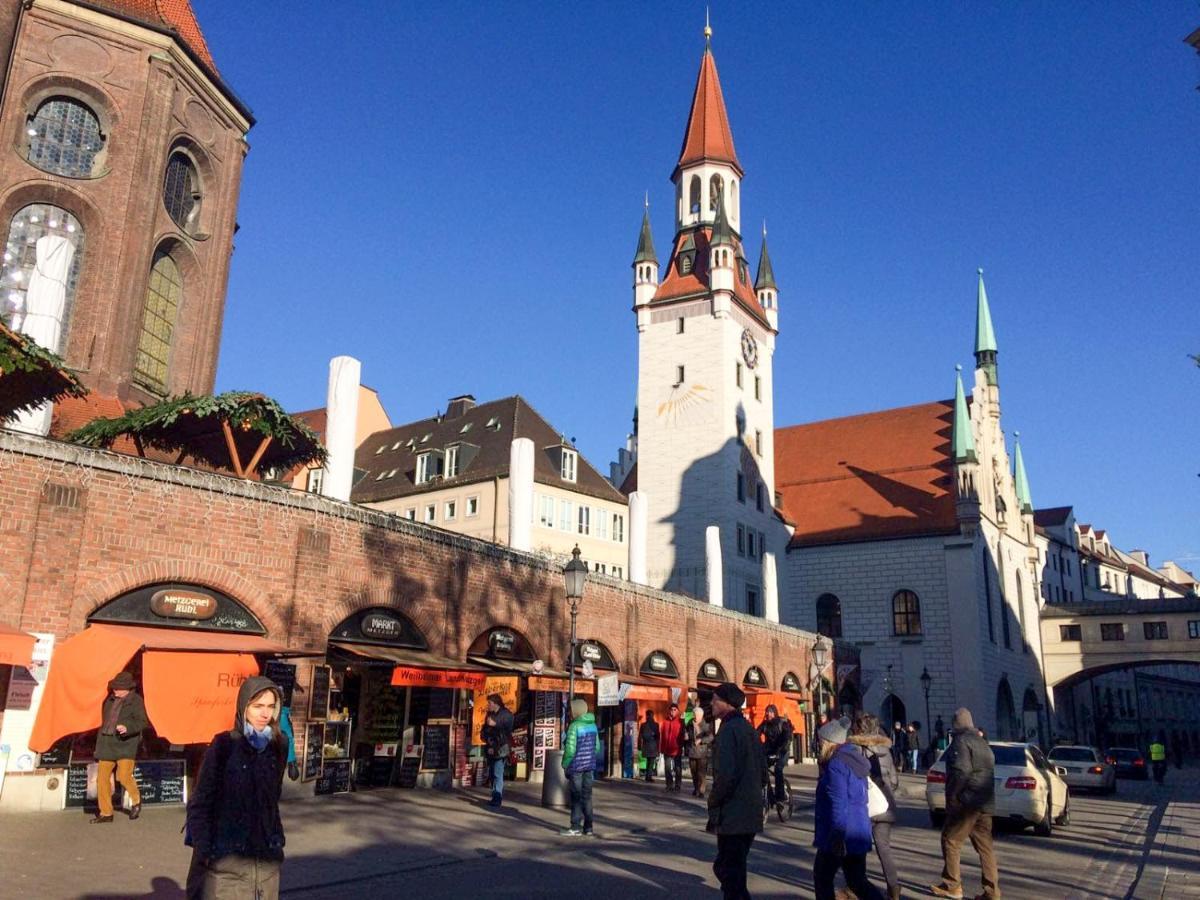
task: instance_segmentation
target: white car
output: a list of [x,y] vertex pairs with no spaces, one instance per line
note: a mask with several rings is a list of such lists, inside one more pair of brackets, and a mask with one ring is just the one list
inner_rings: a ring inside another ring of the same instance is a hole
[[1054,747],[1046,756],[1050,763],[1066,770],[1063,778],[1070,788],[1092,790],[1107,794],[1115,792],[1116,786],[1116,767],[1108,763],[1100,751],[1092,747],[1076,745]]
[[[1068,825],[1070,817],[1069,789],[1062,777],[1065,770],[1050,763],[1038,747],[1032,744],[995,742],[989,744],[995,757],[994,781],[995,787],[994,822],[1013,822],[1023,827],[1032,825],[1038,835],[1050,836],[1054,825]],[[926,797],[933,826],[940,827],[945,817],[946,764],[943,756],[927,772]]]

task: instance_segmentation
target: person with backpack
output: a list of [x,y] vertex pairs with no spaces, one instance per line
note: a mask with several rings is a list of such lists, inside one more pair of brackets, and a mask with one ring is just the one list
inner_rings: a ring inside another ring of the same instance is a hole
[[186,843],[194,849],[187,880],[188,899],[238,897],[271,900],[278,898],[285,837],[279,811],[279,801],[287,756],[286,740],[278,723],[283,697],[278,686],[266,677],[252,676],[242,683],[237,698],[233,729],[216,734],[205,753],[186,811]]
[[509,759],[514,721],[513,713],[504,706],[503,697],[496,692],[487,696],[488,712],[480,734],[485,744],[485,754],[491,779],[492,793],[488,806],[494,808],[502,806],[505,772]]
[[828,723],[820,729],[819,772],[814,811],[814,845],[817,851],[813,869],[813,879],[816,900],[836,900],[835,879],[839,869],[844,873],[847,886],[860,900],[883,900],[883,895],[866,877],[866,856],[872,847],[871,824],[868,809],[868,778],[872,768],[861,749],[848,741],[850,722],[843,718]]
[[867,713],[860,713],[856,719],[849,740],[864,751],[870,766],[868,793],[868,805],[873,843],[886,881],[889,900],[899,900],[901,891],[896,865],[890,846],[891,829],[896,820],[896,805],[895,792],[899,786],[899,779],[891,752],[891,740],[885,735],[877,717]]
[[582,698],[574,698],[570,705],[572,720],[565,737],[562,764],[569,783],[571,803],[570,827],[561,832],[564,836],[593,835],[593,809],[592,800],[598,740],[598,731],[593,714],[588,711],[587,701]]
[[660,750],[660,730],[652,710],[646,710],[645,718],[639,729],[638,740],[638,747],[645,761],[645,782],[653,782]]

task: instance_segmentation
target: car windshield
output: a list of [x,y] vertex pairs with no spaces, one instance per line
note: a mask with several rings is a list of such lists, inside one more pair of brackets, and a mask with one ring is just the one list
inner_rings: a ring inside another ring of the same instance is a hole
[[995,758],[995,764],[1001,766],[1026,767],[1027,763],[1025,748],[1020,746],[1006,746],[992,744],[991,748]]
[[1050,752],[1049,758],[1056,761],[1094,761],[1095,757],[1093,751],[1087,748],[1069,747],[1056,748]]
[[1119,760],[1135,760],[1141,756],[1139,751],[1132,749],[1125,749],[1116,748],[1110,749],[1109,754]]

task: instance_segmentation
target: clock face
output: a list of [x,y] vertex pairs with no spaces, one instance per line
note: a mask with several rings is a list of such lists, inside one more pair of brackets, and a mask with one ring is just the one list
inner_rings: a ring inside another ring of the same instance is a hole
[[748,329],[743,331],[741,338],[741,346],[743,357],[747,366],[752,369],[756,366],[758,359],[757,341]]

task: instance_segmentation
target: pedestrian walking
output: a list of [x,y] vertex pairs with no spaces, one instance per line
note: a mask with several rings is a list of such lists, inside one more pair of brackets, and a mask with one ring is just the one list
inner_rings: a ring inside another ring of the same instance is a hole
[[1167,766],[1166,759],[1166,735],[1160,732],[1156,740],[1150,744],[1150,756],[1155,784],[1163,785]]
[[659,726],[655,719],[653,711],[647,710],[642,724],[639,729],[638,743],[639,749],[645,761],[645,782],[653,782],[660,748],[660,733]]
[[485,746],[485,753],[491,778],[492,792],[488,807],[499,808],[502,804],[504,787],[505,771],[509,759],[514,721],[512,712],[505,707],[502,696],[496,692],[487,696],[488,711],[481,733]]
[[844,718],[828,723],[820,729],[819,774],[815,800],[813,845],[817,850],[813,871],[815,900],[832,900],[836,897],[835,880],[838,871],[842,870],[848,887],[859,900],[882,900],[883,895],[868,879],[866,873],[866,856],[872,847],[871,826],[868,810],[868,778],[872,769],[862,750],[848,741],[850,722]]
[[934,734],[936,750],[940,753],[948,747],[948,740],[945,731],[945,727],[942,718],[939,713],[935,721],[935,727]]
[[773,801],[778,806],[782,806],[785,797],[784,782],[784,770],[789,756],[793,733],[793,729],[789,719],[779,716],[777,707],[772,704],[767,706],[764,712],[764,721],[759,725],[757,732],[763,744],[763,749],[768,767],[773,770]]
[[705,715],[702,707],[696,706],[693,710],[693,717],[685,729],[685,743],[693,785],[693,796],[704,797],[712,744],[714,739],[713,727]]
[[997,900],[1000,896],[997,865],[992,836],[992,815],[994,807],[994,754],[975,726],[970,710],[964,707],[955,712],[952,722],[952,741],[944,757],[946,764],[946,819],[942,830],[941,843],[944,865],[941,881],[930,889],[935,896],[950,898],[963,898],[960,862],[961,845],[968,836],[980,860],[982,891],[978,898]]
[[668,709],[666,719],[660,724],[660,751],[664,759],[664,766],[666,777],[666,791],[671,792],[679,792],[681,788],[682,774],[683,732],[684,724],[679,715],[678,704],[672,703]]
[[114,771],[116,780],[130,797],[131,804],[128,814],[131,821],[139,817],[141,809],[141,797],[134,775],[135,761],[142,733],[149,723],[142,698],[134,689],[136,684],[133,674],[123,670],[108,682],[108,695],[102,704],[101,723],[96,742],[98,814],[89,821],[93,824],[113,823]]
[[1183,764],[1184,749],[1183,740],[1179,732],[1174,732],[1172,740],[1172,752],[1174,764],[1177,769],[1181,769]]
[[713,715],[722,722],[716,734],[713,752],[713,783],[708,798],[708,831],[717,835],[717,855],[712,868],[721,885],[724,900],[750,900],[747,884],[747,859],[756,834],[763,829],[762,790],[766,783],[766,768],[758,735],[741,712],[746,696],[735,684],[725,682],[715,689],[712,702]]
[[920,761],[921,743],[919,731],[921,723],[913,721],[908,726],[905,735],[905,748],[908,758],[908,771],[918,774],[920,767]]
[[572,719],[566,734],[562,764],[569,783],[571,804],[570,827],[561,832],[565,836],[593,835],[593,806],[592,801],[598,734],[594,716],[588,709],[587,702],[584,698],[575,698],[570,705]]
[[891,850],[890,837],[892,827],[896,820],[896,805],[895,793],[899,785],[899,779],[891,753],[891,739],[885,734],[877,717],[867,713],[862,713],[856,718],[849,741],[862,748],[870,766],[869,777],[886,801],[886,810],[870,816],[872,840],[887,884],[887,893],[889,900],[899,900],[901,891],[897,869]]
[[892,737],[892,753],[894,763],[898,771],[905,771],[906,754],[905,753],[907,740],[904,726],[902,722],[896,721],[893,726]]
[[186,843],[194,849],[187,879],[188,900],[277,900],[285,837],[279,811],[279,801],[288,748],[277,717],[282,706],[281,690],[268,678],[256,676],[246,679],[238,693],[233,729],[216,734],[206,752],[186,810]]

